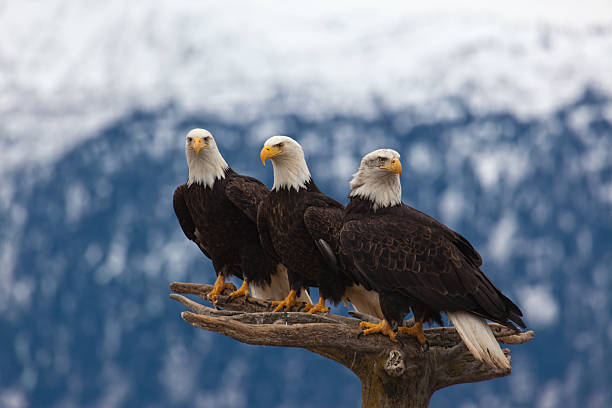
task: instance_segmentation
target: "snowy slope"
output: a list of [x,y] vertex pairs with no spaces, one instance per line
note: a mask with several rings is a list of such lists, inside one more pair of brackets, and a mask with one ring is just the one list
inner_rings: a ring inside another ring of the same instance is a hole
[[[149,2],[90,2],[51,1],[40,4],[29,2],[9,2],[0,8],[0,115],[4,137],[2,148],[6,155],[0,168],[4,171],[17,167],[27,158],[51,161],[132,109],[153,109],[173,104],[179,111],[219,116],[231,122],[245,123],[262,116],[296,113],[314,118],[332,117],[338,113],[374,117],[382,107],[393,111],[407,109],[412,113],[410,123],[454,118],[459,114],[452,101],[459,97],[471,112],[482,114],[504,111],[523,117],[544,116],[577,99],[587,86],[611,93],[612,77],[609,73],[612,65],[611,7],[607,1],[594,1],[586,5],[569,2],[510,2],[502,7],[476,3],[467,8],[455,2],[434,2],[430,5],[395,4],[387,9],[364,2],[344,1],[329,7],[328,2],[280,3],[269,1],[254,4],[236,1],[201,4],[189,1],[157,1]],[[36,142],[41,130],[52,140],[47,146]]]

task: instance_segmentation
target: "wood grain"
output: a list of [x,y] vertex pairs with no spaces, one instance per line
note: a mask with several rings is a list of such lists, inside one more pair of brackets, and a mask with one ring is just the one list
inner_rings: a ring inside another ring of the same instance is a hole
[[[174,293],[169,296],[191,310],[180,313],[181,317],[194,327],[223,334],[245,344],[285,347],[300,347],[331,359],[347,367],[360,378],[362,385],[362,408],[427,407],[432,394],[437,390],[456,384],[482,381],[510,375],[512,370],[505,371],[493,368],[475,359],[467,349],[453,327],[440,327],[424,329],[430,346],[425,352],[415,339],[399,336],[400,342],[396,343],[383,335],[360,336],[359,319],[331,314],[313,315],[297,311],[272,313],[272,303],[251,297],[232,299],[227,296],[229,291],[218,297],[217,305],[223,309],[210,308],[182,295],[196,295],[205,300],[213,286],[202,284],[174,282],[169,286]],[[497,324],[490,324],[494,336],[503,344],[522,344],[533,339],[534,331],[518,332]],[[511,351],[504,349],[504,353],[509,356]]]

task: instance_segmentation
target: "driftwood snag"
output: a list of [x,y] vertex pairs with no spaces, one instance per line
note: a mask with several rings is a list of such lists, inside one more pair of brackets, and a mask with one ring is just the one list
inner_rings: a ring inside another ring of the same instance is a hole
[[[211,285],[175,282],[169,286],[174,293],[169,296],[192,310],[181,313],[181,317],[192,326],[205,330],[217,332],[246,344],[303,348],[333,360],[347,367],[360,378],[362,386],[362,408],[427,407],[432,394],[439,389],[456,384],[482,381],[510,375],[511,371],[505,371],[493,368],[474,359],[453,327],[437,327],[424,330],[431,348],[423,352],[415,338],[400,336],[401,343],[394,343],[384,335],[358,336],[360,331],[358,319],[331,314],[315,315],[299,312],[272,313],[272,303],[251,297],[232,299],[227,296],[228,291],[217,298],[217,304],[224,310],[218,310],[203,305],[179,294],[192,294],[204,298],[213,289]],[[497,324],[489,324],[495,336],[502,344],[520,344],[530,341],[534,336],[533,331],[517,332]],[[509,357],[511,351],[504,349],[504,353]]]

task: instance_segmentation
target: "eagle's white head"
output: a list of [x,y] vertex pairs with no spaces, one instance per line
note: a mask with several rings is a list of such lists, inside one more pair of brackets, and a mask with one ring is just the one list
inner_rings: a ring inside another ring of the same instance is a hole
[[300,188],[304,188],[311,177],[308,167],[305,160],[303,150],[299,143],[287,136],[273,136],[265,142],[260,154],[261,161],[265,166],[265,161],[269,159],[272,161],[274,172],[274,181],[273,190],[278,190],[284,187],[288,189],[294,188],[297,192]]
[[373,209],[388,207],[400,204],[402,196],[400,179],[401,171],[400,154],[394,150],[390,149],[378,149],[368,154],[363,157],[358,171],[354,174],[350,184],[350,197],[359,197],[373,202]]
[[185,150],[189,171],[188,186],[194,183],[203,185],[206,187],[211,187],[217,179],[223,179],[225,176],[225,172],[229,166],[221,155],[217,147],[215,140],[210,132],[204,129],[193,129],[187,134],[185,144]]

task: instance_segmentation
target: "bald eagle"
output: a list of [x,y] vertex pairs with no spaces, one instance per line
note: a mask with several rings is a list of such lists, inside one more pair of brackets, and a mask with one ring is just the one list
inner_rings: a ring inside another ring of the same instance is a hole
[[272,162],[274,171],[274,184],[272,190],[263,200],[258,209],[257,224],[263,248],[275,259],[287,266],[289,282],[291,290],[285,299],[277,304],[275,311],[289,309],[296,304],[296,293],[311,286],[319,288],[320,298],[316,305],[306,305],[308,313],[327,312],[330,310],[325,306],[325,298],[335,303],[347,297],[358,311],[381,316],[376,294],[356,285],[352,278],[340,270],[331,266],[319,251],[316,242],[330,234],[335,234],[335,228],[340,225],[343,209],[343,205],[322,193],[317,187],[311,176],[305,160],[302,147],[294,140],[286,136],[273,136],[266,141],[260,155],[263,165],[269,158]]
[[521,311],[511,300],[501,293],[481,270],[482,258],[465,238],[431,217],[407,205],[402,202],[400,178],[401,168],[399,153],[390,149],[381,149],[365,155],[350,184],[350,201],[344,211],[344,218],[339,232],[329,245],[335,248],[331,262],[337,262],[361,285],[378,293],[384,320],[379,324],[361,322],[365,334],[380,332],[395,340],[395,330],[412,309],[416,324],[409,328],[399,327],[399,332],[415,336],[422,345],[427,345],[422,327],[424,322],[442,322],[441,312],[445,312],[452,321],[465,344],[476,358],[495,367],[510,369],[509,364],[486,322],[485,318],[515,329],[513,322],[524,328]]
[[189,171],[188,182],[176,188],[173,198],[173,207],[181,227],[187,238],[195,242],[203,253],[211,259],[218,277],[208,297],[216,304],[216,298],[225,288],[234,286],[224,280],[232,275],[244,279],[241,288],[231,293],[232,297],[249,295],[249,282],[254,296],[269,300],[282,299],[289,289],[287,274],[284,266],[265,254],[261,247],[256,224],[258,204],[269,194],[269,189],[256,179],[238,174],[231,169],[221,155],[211,133],[203,129],[193,129],[186,135],[185,150]]

